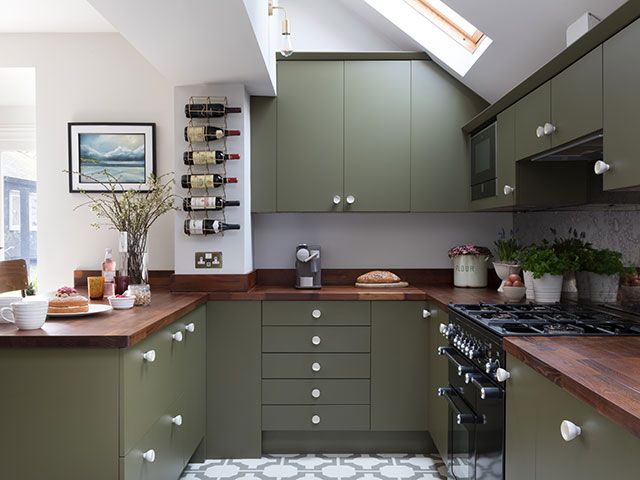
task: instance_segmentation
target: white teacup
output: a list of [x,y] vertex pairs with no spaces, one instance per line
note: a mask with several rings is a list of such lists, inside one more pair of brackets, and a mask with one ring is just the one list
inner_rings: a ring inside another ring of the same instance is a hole
[[0,309],[0,317],[6,321],[15,324],[18,329],[27,330],[40,329],[45,322],[49,303],[45,300],[22,300],[20,301],[11,303],[10,307],[4,307]]

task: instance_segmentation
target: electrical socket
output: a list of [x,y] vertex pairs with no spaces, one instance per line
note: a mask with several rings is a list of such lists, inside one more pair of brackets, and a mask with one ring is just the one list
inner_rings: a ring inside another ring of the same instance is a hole
[[195,268],[199,269],[222,268],[222,252],[195,252]]

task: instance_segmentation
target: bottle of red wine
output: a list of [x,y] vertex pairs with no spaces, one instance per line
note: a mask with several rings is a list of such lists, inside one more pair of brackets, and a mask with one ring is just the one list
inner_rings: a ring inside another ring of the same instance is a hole
[[207,125],[203,126],[187,126],[184,130],[184,137],[186,142],[208,142],[218,140],[223,138],[226,136],[238,136],[241,134],[240,130],[225,130],[216,126]]
[[209,196],[200,196],[183,199],[183,207],[184,211],[212,211],[221,210],[226,207],[240,206],[240,201],[234,200],[227,200],[221,197]]
[[185,104],[185,114],[187,118],[218,118],[230,113],[241,113],[241,107],[226,107],[221,103],[202,103],[198,104]]
[[185,165],[202,165],[221,164],[228,160],[235,160],[240,159],[240,154],[230,154],[217,150],[204,150],[202,151],[186,151],[183,155],[183,160]]
[[240,230],[240,225],[236,224],[229,224],[218,220],[208,219],[203,219],[191,220],[187,219],[184,223],[184,233],[187,235],[205,235],[216,234],[228,230]]
[[181,184],[183,188],[193,188],[198,189],[215,188],[227,183],[237,183],[237,177],[223,177],[218,174],[198,174],[196,175],[182,175],[181,180]]

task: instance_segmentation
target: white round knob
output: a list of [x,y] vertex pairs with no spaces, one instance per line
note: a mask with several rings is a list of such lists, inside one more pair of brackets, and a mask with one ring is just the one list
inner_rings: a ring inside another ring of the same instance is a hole
[[346,200],[347,204],[351,205],[351,204],[355,203],[355,197],[352,195],[348,195],[346,198]]
[[319,424],[321,420],[319,415],[313,415],[311,419],[312,423],[315,425]]
[[607,172],[611,169],[611,165],[601,160],[599,160],[595,163],[594,167],[594,171],[597,175],[601,175]]
[[556,132],[557,129],[555,125],[552,124],[547,122],[544,126],[543,129],[544,135],[550,135]]
[[333,199],[333,203],[336,205],[338,205],[340,204],[342,200],[340,195],[334,195]]
[[439,326],[439,332],[444,335],[447,331],[448,330],[448,326],[446,324],[442,323]]
[[541,138],[545,135],[544,131],[544,127],[542,126],[538,126],[536,129],[536,134],[537,138]]
[[428,318],[432,316],[432,312],[427,309],[423,309],[423,310],[422,314],[423,318]]
[[498,382],[503,382],[510,378],[511,374],[506,370],[502,368],[498,368],[495,373],[496,378]]
[[195,325],[194,323],[190,323],[186,325],[185,328],[186,331],[192,333],[195,331]]
[[311,369],[315,372],[319,372],[321,370],[321,366],[320,363],[316,362],[314,362],[311,367]]
[[561,423],[560,427],[562,438],[568,442],[573,440],[577,437],[580,436],[582,431],[580,426],[576,425],[570,421],[564,419]]
[[156,354],[155,350],[150,350],[148,351],[143,353],[143,359],[148,362],[152,363],[154,362],[156,358]]
[[318,309],[314,309],[311,314],[313,318],[318,319],[320,318],[322,314],[320,310]]
[[505,185],[503,189],[503,192],[505,196],[507,196],[513,194],[516,188],[509,185]]
[[172,339],[177,342],[182,342],[183,340],[183,334],[181,331],[177,331],[179,332],[175,332],[172,336]]
[[172,417],[172,424],[174,424],[177,426],[181,426],[183,422],[183,418],[182,415],[175,415],[177,416]]
[[321,338],[318,336],[313,336],[311,340],[312,344],[316,346],[321,344]]
[[156,456],[155,451],[156,450],[150,449],[148,450],[142,454],[143,459],[147,462],[151,463],[155,462],[155,458]]
[[311,391],[311,393],[312,397],[317,399],[318,398],[321,396],[321,390],[316,388]]

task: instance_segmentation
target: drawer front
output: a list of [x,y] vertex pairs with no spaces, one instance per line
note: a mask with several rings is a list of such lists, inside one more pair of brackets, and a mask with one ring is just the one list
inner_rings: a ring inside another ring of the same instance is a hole
[[262,347],[264,353],[294,353],[317,352],[344,353],[365,353],[370,351],[370,327],[303,327],[299,326],[285,327],[263,327]]
[[205,384],[206,346],[206,308],[204,305],[186,315],[171,326],[171,331],[182,331],[183,339],[180,345],[177,379],[181,381],[181,391],[190,391],[196,389],[202,390]]
[[370,325],[370,302],[364,301],[263,301],[262,310],[263,326],[284,326],[288,325],[307,326],[323,325],[327,326],[344,325],[349,326]]
[[303,430],[307,431],[316,430],[347,430],[351,431],[358,430],[369,430],[369,406],[363,405],[322,405],[314,406],[299,405],[295,406],[262,406],[262,429],[266,431],[281,430]]
[[206,418],[205,395],[204,388],[192,391],[186,391],[179,399],[171,410],[171,416],[181,415],[182,419],[182,425],[174,427],[176,435],[175,439],[179,455],[182,460],[183,468],[188,462],[198,445],[205,435]]
[[332,379],[368,379],[370,375],[370,354],[262,354],[262,375],[264,379],[313,379],[317,378]]
[[291,379],[280,380],[274,379],[262,381],[262,405],[368,405],[370,400],[370,389],[369,380],[364,379],[326,380],[313,380]]

